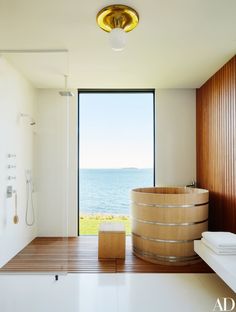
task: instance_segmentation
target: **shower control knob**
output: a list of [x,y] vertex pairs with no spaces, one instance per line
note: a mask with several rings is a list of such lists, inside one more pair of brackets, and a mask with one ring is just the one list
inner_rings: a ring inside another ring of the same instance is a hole
[[11,198],[13,193],[13,189],[12,186],[8,186],[7,189],[7,193],[6,191],[7,197],[7,198]]
[[16,154],[10,154],[10,153],[6,156],[9,158],[15,158],[16,156]]

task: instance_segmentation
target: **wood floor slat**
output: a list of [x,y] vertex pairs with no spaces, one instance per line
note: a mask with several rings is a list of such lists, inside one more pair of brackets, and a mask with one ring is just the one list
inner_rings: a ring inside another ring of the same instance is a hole
[[203,262],[187,266],[169,266],[149,263],[138,258],[132,254],[131,238],[127,236],[126,247],[126,259],[108,260],[98,260],[97,256],[98,240],[97,236],[81,236],[76,238],[36,238],[0,270],[0,273],[48,273],[52,272],[71,273],[113,273],[117,272],[122,273],[128,272],[145,273],[209,273],[213,271]]

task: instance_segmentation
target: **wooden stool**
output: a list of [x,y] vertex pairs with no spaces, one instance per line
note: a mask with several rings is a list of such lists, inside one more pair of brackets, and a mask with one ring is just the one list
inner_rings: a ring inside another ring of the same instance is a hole
[[125,227],[123,223],[115,222],[104,222],[100,224],[99,230],[98,241],[99,239],[98,246],[98,258],[103,259],[114,259],[118,258],[123,259],[125,258],[125,238],[126,234],[125,231]]

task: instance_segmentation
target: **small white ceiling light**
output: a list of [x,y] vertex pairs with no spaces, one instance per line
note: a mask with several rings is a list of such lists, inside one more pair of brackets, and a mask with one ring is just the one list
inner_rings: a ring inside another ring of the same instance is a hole
[[113,50],[118,51],[122,51],[126,44],[126,33],[130,31],[136,27],[139,21],[139,16],[137,12],[132,8],[125,5],[111,5],[104,8],[98,12],[97,17],[97,22],[101,29],[107,32],[110,32],[110,43]]
[[110,42],[111,48],[115,51],[122,51],[126,45],[126,42],[127,40],[125,31],[121,28],[115,28],[111,30],[110,35]]

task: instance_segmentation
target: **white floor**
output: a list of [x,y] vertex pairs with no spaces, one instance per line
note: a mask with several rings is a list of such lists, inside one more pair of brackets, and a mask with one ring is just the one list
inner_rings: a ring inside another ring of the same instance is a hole
[[224,282],[214,274],[129,274],[70,274],[59,277],[59,281],[55,281],[54,276],[46,275],[0,275],[0,312],[7,312],[98,312],[167,312],[171,311],[190,312],[206,312],[213,311],[217,298],[230,297],[236,301],[236,296]]

